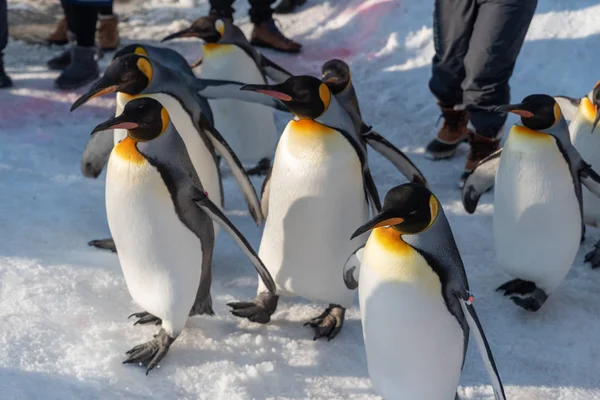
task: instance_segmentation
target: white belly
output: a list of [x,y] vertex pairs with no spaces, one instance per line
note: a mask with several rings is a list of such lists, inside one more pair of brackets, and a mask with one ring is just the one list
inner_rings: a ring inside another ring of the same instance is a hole
[[[348,290],[343,282],[343,266],[350,254],[365,241],[361,238],[350,241],[351,234],[369,219],[368,208],[365,198],[360,162],[353,148],[341,134],[335,133],[323,141],[320,137],[299,138],[289,132],[289,124],[279,142],[271,178],[269,204],[269,212],[259,250],[259,255],[275,280],[281,295],[296,295],[315,301],[337,304],[347,308],[353,303],[354,291]],[[258,292],[267,290],[260,284]]]
[[534,138],[511,134],[505,145],[496,179],[493,222],[497,258],[501,267],[514,277],[534,282],[545,291],[550,292],[556,288],[568,273],[579,247],[581,231],[581,217],[572,179],[567,164],[552,137]]
[[[208,100],[214,115],[215,126],[223,136],[243,164],[252,166],[263,158],[272,158],[278,137],[274,122],[274,110],[263,105],[226,99],[224,100]],[[231,80],[248,84],[264,84],[263,77],[252,59],[242,50],[236,46],[230,45],[219,45],[218,50],[205,51],[200,77],[207,79],[216,79]]]
[[456,319],[448,310],[442,297],[440,280],[418,253],[402,258],[384,249],[376,242],[370,239],[366,247],[359,277],[359,300],[369,375],[374,389],[386,400],[454,400],[460,378],[463,356],[464,338],[462,329]]
[[108,222],[112,236],[118,249],[118,256],[128,289],[134,301],[146,311],[162,319],[162,326],[170,336],[175,337],[182,331],[195,298],[200,280],[202,260],[201,244],[199,239],[181,223],[176,214],[169,193],[158,172],[147,162],[141,165],[128,163],[118,156],[113,149],[108,165],[106,183],[106,203]]
[[[184,141],[187,150],[193,165],[204,189],[208,193],[208,197],[222,210],[223,201],[220,188],[220,180],[218,168],[211,153],[195,128],[189,115],[185,113],[183,109],[176,99],[168,95],[162,94],[153,94],[147,96],[157,100],[166,108],[173,124]],[[219,231],[219,226],[215,221],[214,225],[215,239]]]
[[[600,137],[597,130],[594,134],[591,133],[592,127],[592,123],[581,116],[581,112],[579,112],[569,127],[573,144],[579,152],[584,160],[596,171],[600,170]],[[596,226],[600,226],[600,198],[590,192],[587,188],[583,187],[582,195],[584,206],[584,219],[587,224]],[[596,128],[600,131],[600,126]]]

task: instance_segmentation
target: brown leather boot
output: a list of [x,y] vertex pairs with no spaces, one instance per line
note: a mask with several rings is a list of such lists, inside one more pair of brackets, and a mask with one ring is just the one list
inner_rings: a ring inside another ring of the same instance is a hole
[[278,51],[292,53],[299,53],[302,47],[301,45],[285,37],[279,30],[275,24],[274,20],[270,20],[254,26],[251,36],[251,44],[258,47],[269,48]]
[[434,160],[446,159],[452,157],[455,153],[460,143],[467,141],[469,132],[467,125],[469,120],[469,116],[467,110],[454,110],[452,106],[444,106],[439,104],[444,122],[443,125],[437,133],[436,137],[427,145],[426,150],[425,157]]
[[464,170],[459,182],[459,186],[462,187],[466,179],[482,160],[498,150],[499,149],[500,139],[484,137],[470,130],[468,139],[471,149],[468,155]]
[[97,31],[98,37],[98,42],[99,46],[102,50],[109,51],[116,49],[120,43],[120,39],[118,29],[118,19],[116,15],[109,15],[105,16],[101,15],[99,17],[99,22]]
[[57,24],[54,31],[48,36],[47,40],[49,44],[63,45],[68,43],[68,37],[67,32],[68,30],[66,17],[63,17]]

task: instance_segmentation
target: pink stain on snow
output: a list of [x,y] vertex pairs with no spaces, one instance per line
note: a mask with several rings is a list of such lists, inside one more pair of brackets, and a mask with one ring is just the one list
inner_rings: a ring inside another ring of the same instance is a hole
[[356,5],[347,8],[340,14],[340,18],[350,18],[348,23],[357,28],[348,38],[348,39],[339,46],[331,48],[312,48],[306,47],[300,57],[308,61],[316,61],[323,62],[333,58],[338,58],[347,60],[359,54],[366,54],[369,59],[372,58],[375,53],[371,50],[375,47],[372,40],[383,41],[387,38],[376,37],[377,30],[380,26],[379,22],[381,18],[391,12],[391,10],[400,6],[399,0],[385,0],[379,2],[367,4],[360,2]]

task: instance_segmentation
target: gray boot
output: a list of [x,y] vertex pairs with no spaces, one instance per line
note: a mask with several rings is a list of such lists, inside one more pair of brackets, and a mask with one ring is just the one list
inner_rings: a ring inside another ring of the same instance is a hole
[[74,46],[71,50],[71,56],[72,62],[55,81],[55,86],[60,89],[67,90],[78,88],[94,80],[99,77],[99,71],[96,59],[96,49],[93,47],[88,47]]

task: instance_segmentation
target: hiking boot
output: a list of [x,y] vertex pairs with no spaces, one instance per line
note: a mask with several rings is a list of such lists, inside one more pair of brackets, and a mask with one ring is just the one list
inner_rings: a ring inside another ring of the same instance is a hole
[[60,89],[67,90],[78,88],[96,79],[99,75],[99,71],[96,59],[96,49],[93,47],[86,47],[74,46],[71,51],[72,62],[55,81],[55,86]]
[[285,37],[279,30],[276,25],[274,20],[270,20],[259,24],[255,24],[251,36],[251,44],[258,47],[269,48],[278,51],[292,53],[299,53],[302,47],[301,45]]
[[471,149],[468,155],[464,170],[459,181],[459,187],[463,188],[464,182],[482,160],[490,155],[499,149],[500,139],[484,137],[470,130],[468,139]]
[[52,70],[65,70],[71,63],[71,49],[69,48],[57,56],[48,61],[47,64],[48,68]]
[[54,31],[48,36],[47,41],[50,44],[63,45],[69,43],[68,35],[67,33],[68,29],[66,17],[63,17],[57,24]]
[[274,9],[274,13],[277,14],[287,14],[292,12],[295,8],[300,6],[307,2],[305,1],[307,0],[282,0]]
[[102,50],[109,51],[116,49],[120,43],[120,39],[118,29],[118,19],[116,15],[99,15],[99,22],[97,30],[98,38],[98,42],[99,46]]
[[443,125],[438,131],[436,136],[426,147],[425,157],[434,160],[446,159],[454,156],[460,143],[467,141],[469,132],[467,126],[469,118],[468,111],[464,110],[454,110],[452,106],[444,106],[440,104],[440,108],[442,112],[442,117],[444,121]]
[[8,88],[13,86],[13,84],[11,79],[6,73],[3,67],[0,67],[0,88]]

